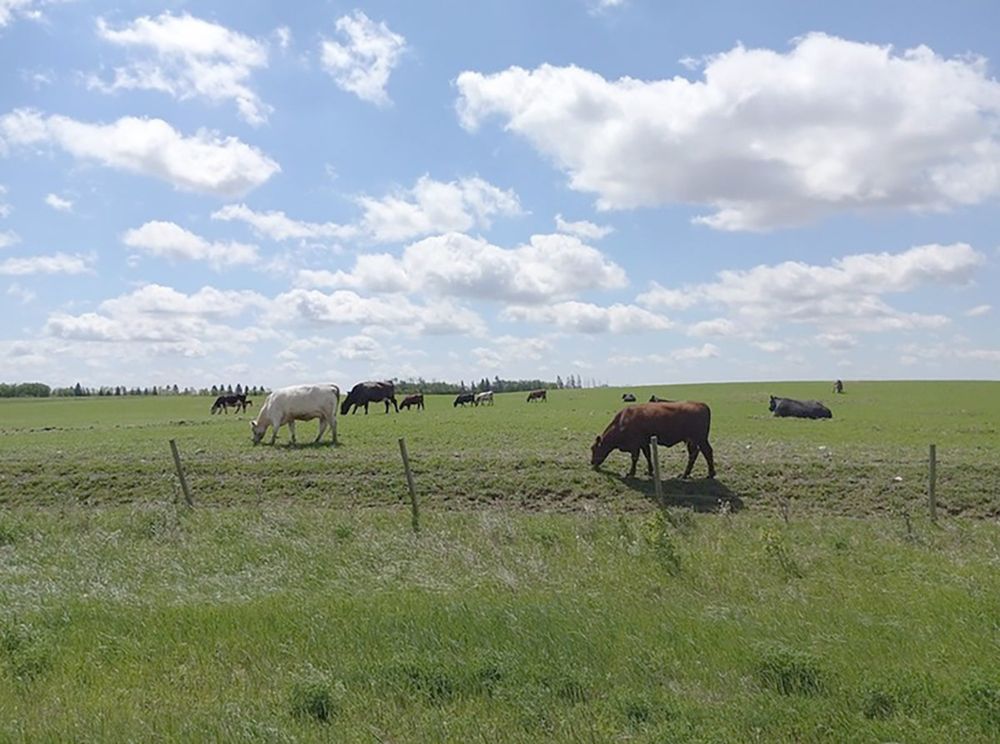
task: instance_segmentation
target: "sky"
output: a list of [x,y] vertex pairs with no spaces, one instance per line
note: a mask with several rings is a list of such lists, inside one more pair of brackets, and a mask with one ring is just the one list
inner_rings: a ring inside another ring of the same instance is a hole
[[992,0],[785,1],[549,0],[294,2],[0,0],[0,381],[92,386],[337,383],[383,378],[446,380],[579,378],[614,385],[753,380],[996,379],[1000,376],[1000,81],[1000,5]]

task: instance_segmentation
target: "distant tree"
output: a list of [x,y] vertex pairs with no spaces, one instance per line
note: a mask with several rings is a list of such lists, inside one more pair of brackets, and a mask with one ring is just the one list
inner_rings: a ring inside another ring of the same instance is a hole
[[237,384],[236,388],[235,389],[235,395],[239,395],[243,393],[243,388],[241,384]]
[[73,391],[74,396],[83,396],[84,394],[83,388],[78,381],[74,386]]

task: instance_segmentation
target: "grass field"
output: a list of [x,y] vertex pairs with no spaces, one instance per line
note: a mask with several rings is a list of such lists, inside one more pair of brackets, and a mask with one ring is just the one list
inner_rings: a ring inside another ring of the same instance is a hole
[[[548,404],[525,404],[525,394],[499,396],[494,408],[452,409],[450,397],[429,398],[427,411],[342,417],[339,446],[250,446],[248,417],[209,416],[210,399],[181,397],[0,401],[0,741],[1000,741],[1000,466],[1000,383],[849,383],[842,397],[817,382],[635,388],[636,395],[705,400],[712,408],[718,480],[706,481],[700,459],[691,482],[665,481],[670,510],[657,510],[649,478],[623,479],[629,457],[614,453],[599,472],[589,468],[589,444],[620,407],[621,390],[554,391]],[[835,413],[832,421],[773,420],[767,412],[767,394],[825,399]],[[406,437],[422,507],[421,535],[411,534],[397,438]],[[940,524],[926,522],[927,444],[938,445]],[[191,511],[173,506],[178,492],[168,442],[178,442],[197,506]],[[666,473],[680,473],[685,454],[678,448],[659,452]],[[300,443],[315,436],[315,423],[299,425]]]

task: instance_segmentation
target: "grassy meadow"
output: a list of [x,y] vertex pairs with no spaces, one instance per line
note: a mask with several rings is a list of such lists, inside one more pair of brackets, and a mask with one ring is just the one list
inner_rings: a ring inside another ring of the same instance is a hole
[[[429,397],[427,411],[341,417],[338,446],[310,445],[316,422],[298,425],[299,447],[250,445],[248,415],[210,416],[208,398],[175,397],[0,400],[0,741],[957,741],[1000,741],[1000,382],[849,382],[842,396],[820,382],[634,387],[635,395],[703,400],[711,406],[718,478],[708,482],[700,458],[690,481],[664,480],[669,508],[657,509],[649,478],[625,479],[629,456],[614,452],[598,472],[589,467],[589,445],[621,406],[621,389],[551,391],[548,403],[525,403],[526,394],[498,395],[495,406],[454,410],[451,396]],[[777,420],[767,413],[768,394],[824,400],[835,413],[831,421]],[[397,440],[406,438],[421,506],[421,533],[412,535]],[[937,444],[939,524],[926,519],[927,444]],[[197,506],[180,507],[168,440],[177,440]],[[682,447],[659,451],[665,478],[680,473],[687,455]]]

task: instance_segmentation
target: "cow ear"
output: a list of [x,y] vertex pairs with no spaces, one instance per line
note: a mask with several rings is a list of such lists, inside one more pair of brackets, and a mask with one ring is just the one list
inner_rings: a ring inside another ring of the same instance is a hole
[[601,442],[601,438],[599,434],[595,439],[594,444],[594,446],[599,446]]

